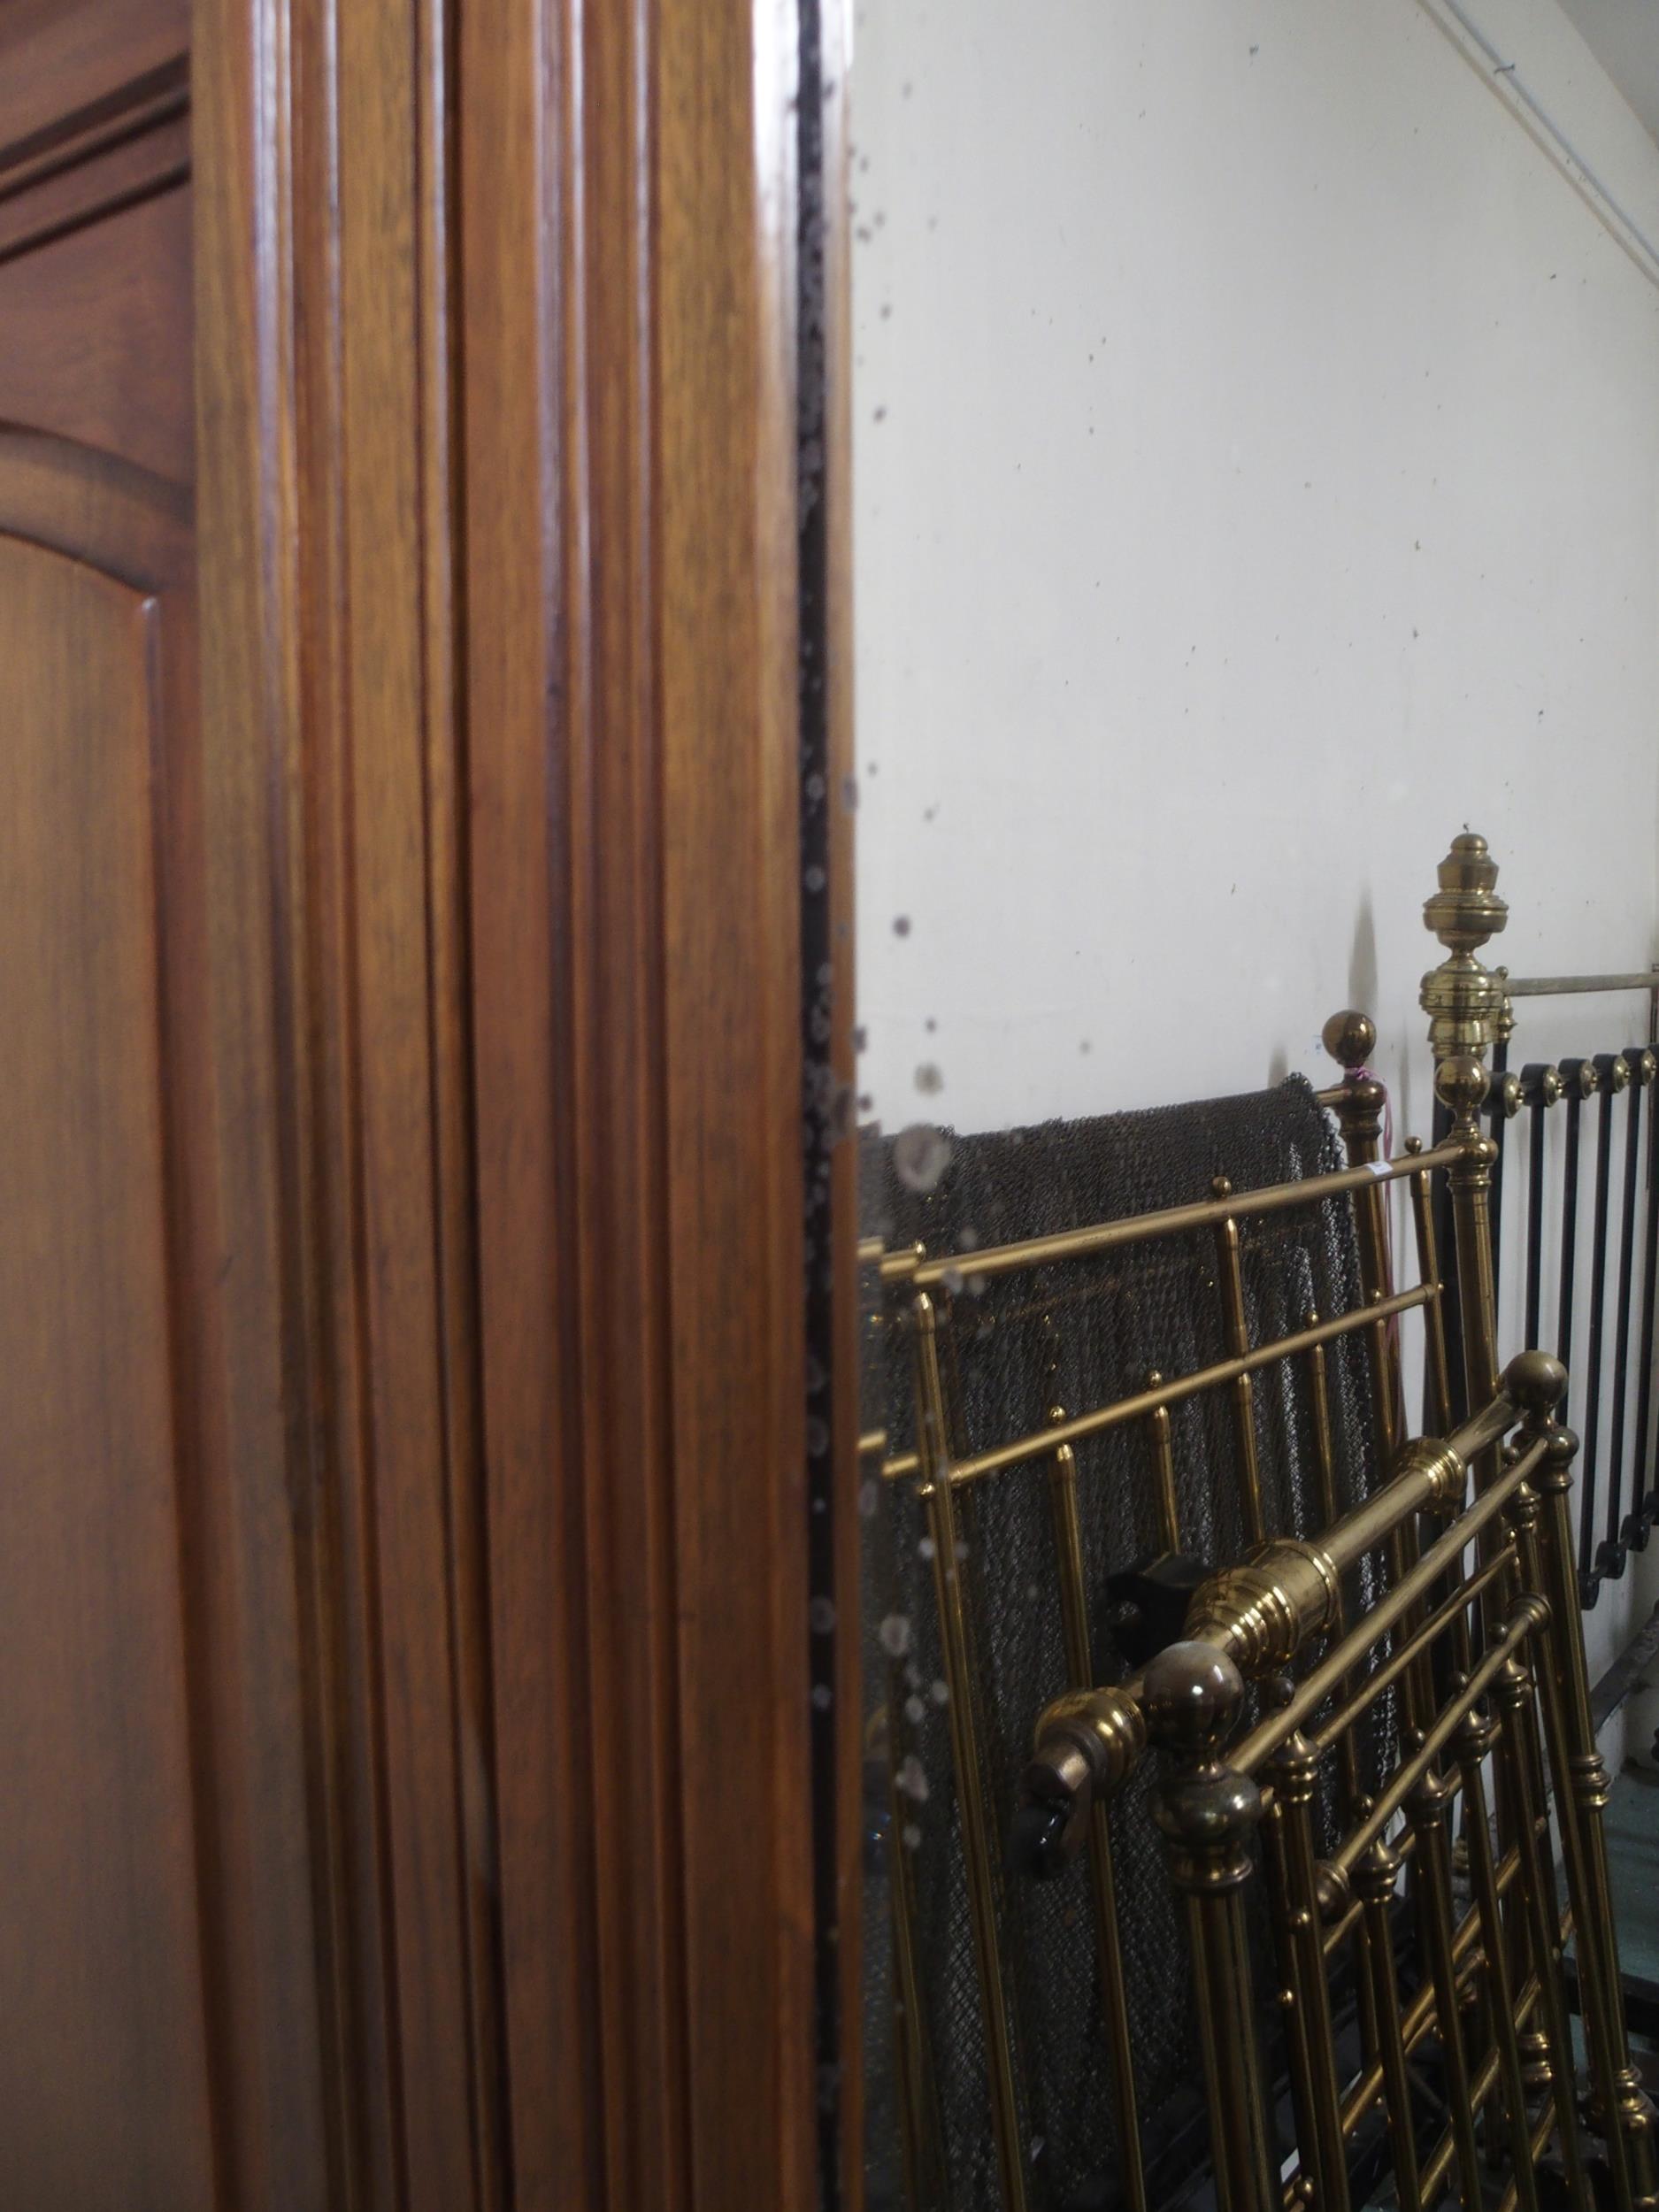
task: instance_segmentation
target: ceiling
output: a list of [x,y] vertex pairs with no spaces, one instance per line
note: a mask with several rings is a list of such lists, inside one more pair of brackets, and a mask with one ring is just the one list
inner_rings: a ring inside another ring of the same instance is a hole
[[1655,141],[1659,143],[1659,0],[1563,0],[1563,8]]

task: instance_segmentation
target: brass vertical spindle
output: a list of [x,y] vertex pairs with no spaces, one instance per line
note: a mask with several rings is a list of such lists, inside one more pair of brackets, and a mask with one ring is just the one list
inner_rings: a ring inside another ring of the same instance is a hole
[[1238,1714],[1244,1687],[1236,1665],[1207,1646],[1177,1642],[1154,1658],[1145,1678],[1146,1719],[1156,1740],[1178,1755],[1179,1769],[1159,1792],[1155,1812],[1169,1846],[1172,1878],[1185,1902],[1193,1959],[1218,2212],[1280,2212],[1275,2174],[1277,2161],[1259,2072],[1243,1887],[1253,1872],[1248,1836],[1261,1816],[1261,1794],[1252,1779],[1225,1766],[1217,1756]]
[[[1444,1289],[1434,1222],[1431,1173],[1424,1170],[1409,1178],[1421,1280],[1441,1286],[1426,1313],[1425,1346],[1429,1417],[1435,1434],[1446,1434],[1454,1423],[1444,1311]],[[1407,1154],[1422,1152],[1422,1139],[1414,1137],[1406,1141]]]
[[920,1493],[927,1512],[946,1682],[973,1945],[984,2023],[992,2119],[1005,2212],[1026,2212],[1026,2185],[1010,2022],[998,1939],[996,1874],[984,1803],[956,1517],[949,1479],[951,1451],[940,1359],[938,1313],[932,1295],[924,1290],[913,1301],[919,1448],[923,1473]]
[[[1431,1175],[1426,1170],[1409,1178],[1420,1279],[1438,1286],[1435,1297],[1425,1313],[1425,1365],[1429,1417],[1437,1434],[1448,1433],[1454,1417],[1444,1309],[1446,1294],[1440,1273]],[[1473,1662],[1467,1614],[1459,1613],[1452,1631],[1452,1648],[1456,1666],[1466,1674]],[[1407,1153],[1421,1152],[1421,1139],[1410,1138],[1406,1142]]]
[[[1332,1101],[1350,1167],[1375,1165],[1380,1159],[1386,1090],[1365,1065],[1376,1044],[1376,1026],[1369,1017],[1351,1008],[1332,1017],[1324,1026],[1323,1045],[1343,1068],[1344,1082]],[[1362,1280],[1368,1299],[1376,1302],[1390,1296],[1393,1288],[1386,1206],[1383,1187],[1372,1184],[1353,1194]],[[1386,1323],[1379,1322],[1372,1336],[1372,1363],[1379,1439],[1385,1472],[1391,1464],[1402,1431],[1403,1407],[1396,1344]]]
[[1540,1354],[1532,1359],[1531,1430],[1548,1436],[1550,1448],[1536,1476],[1537,1506],[1525,1490],[1517,1500],[1515,1517],[1524,1559],[1549,1609],[1548,1646],[1539,1666],[1540,1687],[1557,1797],[1592,2079],[1592,2111],[1606,2142],[1619,2212],[1651,2212],[1659,2202],[1651,2111],[1629,2058],[1601,1815],[1610,1792],[1606,1767],[1595,1743],[1588,1701],[1569,1501],[1577,1439],[1551,1418],[1566,1379],[1559,1364]]
[[1282,1746],[1273,1760],[1274,1798],[1268,1825],[1283,1903],[1280,1915],[1293,2049],[1300,2073],[1299,2131],[1317,2212],[1348,2212],[1346,2144],[1317,1893],[1312,1816],[1319,1754],[1309,1737],[1298,1730]]
[[[1379,1160],[1385,1090],[1364,1065],[1377,1041],[1374,1022],[1357,1010],[1345,1010],[1328,1019],[1323,1033],[1324,1046],[1343,1068],[1344,1082],[1332,1102],[1350,1166],[1372,1166]],[[1397,1350],[1389,1319],[1380,1316],[1365,1330],[1381,1477],[1391,1471],[1402,1439],[1403,1407]],[[1379,1304],[1393,1294],[1387,1218],[1382,1187],[1374,1184],[1354,1194],[1354,1213],[1363,1289],[1369,1302]],[[1408,1671],[1400,1686],[1402,1719],[1408,1733],[1422,1728],[1433,1701],[1426,1659]],[[1414,1530],[1402,1524],[1389,1532],[1385,1551],[1390,1577],[1396,1585],[1409,1571],[1417,1552]]]
[[1353,1870],[1350,1883],[1360,1900],[1366,1936],[1363,1960],[1372,1982],[1372,2008],[1377,2023],[1386,2110],[1392,2149],[1395,2191],[1400,2212],[1423,2212],[1409,2082],[1394,1956],[1393,1906],[1401,1865],[1400,1856],[1379,1838],[1370,1846]]
[[1459,2006],[1451,1911],[1452,1879],[1447,1816],[1450,1790],[1432,1768],[1409,1793],[1407,1810],[1416,1840],[1419,1878],[1417,1895],[1448,2079],[1448,2117],[1465,2212],[1480,2212],[1482,2186],[1471,2081]]
[[[1308,1355],[1310,1394],[1313,1418],[1315,1483],[1322,1525],[1329,1528],[1338,1516],[1327,1371],[1324,1345],[1314,1345]],[[1375,2011],[1374,1978],[1363,1955],[1372,1940],[1370,1926],[1362,1915],[1356,1930],[1356,1945],[1361,1955],[1357,1978],[1357,2003],[1361,2047],[1368,2061],[1375,2062],[1379,2050],[1380,2032]],[[1338,1746],[1340,1809],[1343,1821],[1350,1825],[1363,1816],[1365,1805],[1357,1731],[1352,1726],[1342,1729]],[[1347,1601],[1340,1583],[1330,1633],[1333,1643],[1340,1641],[1347,1628]],[[1353,1694],[1355,1676],[1345,1676],[1339,1694],[1345,1702]],[[1310,1309],[1305,1319],[1309,1328],[1317,1325],[1317,1310]]]
[[[1327,1370],[1324,1345],[1315,1344],[1307,1356],[1313,1424],[1315,1485],[1322,1526],[1329,1527],[1338,1517]],[[1343,1730],[1339,1747],[1344,1817],[1353,1819],[1362,1793],[1358,1746],[1354,1729]],[[1340,1640],[1347,1627],[1347,1599],[1340,1590],[1329,1633],[1333,1642]],[[1353,1677],[1346,1678],[1340,1693],[1345,1699],[1352,1693]],[[1311,1308],[1306,1317],[1306,1327],[1317,1326],[1318,1314]]]
[[[1125,2199],[1131,2212],[1146,2212],[1147,2200],[1127,1996],[1120,1939],[1110,1819],[1103,1796],[1095,1796],[1090,1813],[1088,1866],[1095,1925],[1102,2012],[1108,2032],[1118,2147]],[[1050,1463],[1049,1492],[1057,1567],[1064,1640],[1071,1688],[1085,1693],[1094,1686],[1087,1624],[1087,1585],[1076,1492],[1077,1459],[1071,1445],[1061,1445]],[[1049,1417],[1057,1422],[1064,1418],[1064,1409],[1055,1408]]]
[[1266,1804],[1260,1824],[1268,1902],[1280,1982],[1276,1995],[1283,2029],[1297,2161],[1295,2178],[1286,2191],[1286,2202],[1304,2208],[1324,2203],[1319,2176],[1321,2155],[1316,2139],[1315,2051],[1310,2009],[1302,1993],[1283,1806],[1276,1793]]
[[1522,1729],[1532,1705],[1532,1684],[1525,1667],[1513,1658],[1500,1670],[1493,1688],[1500,1719],[1496,1752],[1497,1774],[1516,1806],[1518,1849],[1517,1882],[1525,1917],[1543,2044],[1542,2063],[1534,2062],[1534,2078],[1550,2090],[1570,2192],[1578,2212],[1588,2212],[1591,2196],[1580,2139],[1575,2087],[1575,2069],[1563,1972],[1559,1914],[1555,1905],[1548,1830],[1532,1789],[1533,1764]]
[[1494,1744],[1498,1728],[1493,1721],[1471,1709],[1454,1740],[1468,1814],[1465,1828],[1471,1877],[1486,1961],[1486,1982],[1494,2044],[1506,2116],[1519,2212],[1536,2212],[1537,2200],[1523,2069],[1514,2007],[1515,2001],[1485,1792],[1484,1764]]
[[[1149,1449],[1152,1462],[1159,1540],[1163,1550],[1179,1553],[1181,1541],[1179,1506],[1174,1469],[1171,1416],[1167,1405],[1158,1405],[1147,1417]],[[1154,1390],[1162,1385],[1163,1376],[1156,1368],[1148,1371],[1145,1387]]]
[[[1232,1387],[1243,1525],[1248,1543],[1263,1543],[1266,1534],[1254,1410],[1254,1379],[1248,1371],[1234,1379]],[[1214,1233],[1226,1348],[1230,1356],[1240,1357],[1249,1351],[1247,1312],[1241,1269],[1239,1225],[1230,1214],[1218,1224]],[[1212,1182],[1213,1195],[1223,1202],[1232,1195],[1232,1185],[1225,1176],[1217,1176]]]

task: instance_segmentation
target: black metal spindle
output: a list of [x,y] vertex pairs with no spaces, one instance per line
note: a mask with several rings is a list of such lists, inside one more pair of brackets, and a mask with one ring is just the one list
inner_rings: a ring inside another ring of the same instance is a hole
[[1636,1222],[1640,1195],[1642,1084],[1640,1078],[1645,1048],[1634,1047],[1620,1056],[1629,1077],[1624,1181],[1622,1192],[1619,1263],[1612,1404],[1608,1459],[1607,1535],[1596,1564],[1603,1574],[1617,1578],[1624,1572],[1638,1500],[1624,1479],[1624,1446],[1627,1397]]
[[1541,1342],[1541,1267],[1543,1243],[1543,1191],[1547,1141],[1545,1112],[1560,1093],[1560,1078],[1554,1067],[1534,1062],[1522,1069],[1522,1097],[1530,1109],[1526,1239],[1525,1346],[1536,1347]]
[[1516,1086],[1508,1079],[1508,1035],[1499,1035],[1493,1044],[1493,1076],[1486,1105],[1488,1129],[1494,1148],[1491,1167],[1490,1196],[1492,1268],[1494,1291],[1502,1300],[1501,1253],[1504,1153],[1507,1125],[1516,1105]]
[[1602,1359],[1605,1315],[1613,1110],[1616,1089],[1623,1087],[1624,1064],[1614,1054],[1596,1054],[1594,1062],[1600,1095],[1595,1160],[1590,1314],[1585,1379],[1586,1414],[1581,1476],[1584,1499],[1579,1567],[1581,1594],[1586,1607],[1594,1606],[1604,1572],[1605,1545],[1592,1549],[1595,1523],[1603,1515],[1598,1451],[1601,1428]]
[[1647,1141],[1645,1151],[1646,1185],[1644,1212],[1646,1233],[1641,1318],[1638,1353],[1640,1363],[1638,1408],[1632,1446],[1632,1495],[1634,1525],[1629,1540],[1638,1550],[1645,1548],[1659,1501],[1659,1486],[1655,1482],[1649,1431],[1655,1363],[1655,1295],[1659,1284],[1659,1080],[1650,1079],[1654,1083],[1647,1110]]
[[[1563,1172],[1562,1243],[1557,1312],[1557,1356],[1569,1373],[1568,1401],[1576,1399],[1572,1338],[1582,1103],[1596,1086],[1594,1069],[1587,1060],[1574,1058],[1561,1063],[1567,1115]],[[1586,1488],[1581,1496],[1581,1540],[1583,1555],[1587,1556],[1594,1541],[1594,1521]],[[1565,1401],[1560,1415],[1564,1423],[1569,1417]]]

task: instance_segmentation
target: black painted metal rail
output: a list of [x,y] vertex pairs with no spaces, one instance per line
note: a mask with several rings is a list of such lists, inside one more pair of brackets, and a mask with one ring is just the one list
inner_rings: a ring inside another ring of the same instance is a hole
[[[1659,1513],[1659,1398],[1655,1390],[1656,1299],[1659,1278],[1659,1065],[1651,1042],[1509,1070],[1507,1040],[1495,1045],[1487,1125],[1496,1149],[1493,1172],[1494,1256],[1503,1304],[1518,1294],[1521,1310],[1500,1315],[1502,1341],[1533,1345],[1549,1339],[1573,1379],[1564,1417],[1580,1431],[1578,1568],[1581,1604],[1593,1608],[1604,1583],[1623,1577],[1631,1555],[1645,1548]],[[1507,1241],[1525,1240],[1518,1293],[1506,1293],[1497,1260]],[[1525,1175],[1505,1174],[1510,1120],[1526,1118]],[[1451,1250],[1453,1226],[1448,1216],[1439,1224],[1441,1252]],[[1454,1356],[1456,1413],[1463,1417],[1460,1362]],[[1436,1142],[1450,1124],[1445,1109],[1436,1109]]]

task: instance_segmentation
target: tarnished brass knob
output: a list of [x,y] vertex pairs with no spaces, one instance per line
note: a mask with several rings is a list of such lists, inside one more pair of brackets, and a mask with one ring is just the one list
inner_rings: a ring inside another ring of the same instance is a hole
[[1522,1411],[1540,1418],[1550,1413],[1564,1395],[1568,1384],[1567,1370],[1561,1362],[1541,1350],[1531,1349],[1515,1356],[1504,1369],[1502,1380],[1504,1392]]
[[1377,1028],[1371,1018],[1358,1009],[1344,1009],[1333,1014],[1325,1023],[1321,1037],[1325,1050],[1348,1073],[1368,1064],[1377,1041]]
[[1183,1640],[1167,1647],[1151,1661],[1145,1677],[1144,1709],[1150,1734],[1162,1745],[1190,1754],[1212,1753],[1225,1740],[1236,1720],[1243,1696],[1243,1679],[1236,1664],[1225,1653],[1207,1643]]
[[1476,1115],[1486,1098],[1489,1084],[1487,1071],[1473,1055],[1458,1053],[1443,1059],[1436,1068],[1434,1079],[1435,1095],[1457,1119],[1466,1119]]

